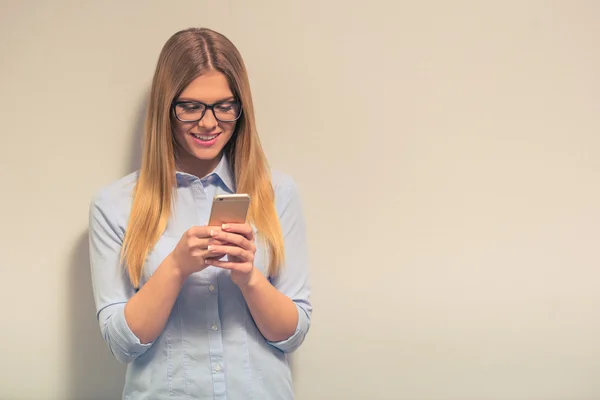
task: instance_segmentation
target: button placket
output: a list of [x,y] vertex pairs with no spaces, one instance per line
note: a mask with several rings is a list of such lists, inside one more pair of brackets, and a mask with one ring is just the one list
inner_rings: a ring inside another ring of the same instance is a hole
[[223,337],[221,333],[221,319],[219,314],[218,277],[218,269],[207,270],[209,281],[208,286],[204,286],[209,290],[206,293],[206,326],[209,338],[209,350],[210,364],[213,376],[214,392],[215,399],[225,395],[226,389],[224,370],[225,366],[223,343]]

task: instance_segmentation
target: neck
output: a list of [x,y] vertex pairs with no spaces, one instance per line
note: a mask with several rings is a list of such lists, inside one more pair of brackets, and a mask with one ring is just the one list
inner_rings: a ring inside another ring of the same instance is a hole
[[199,178],[202,178],[208,175],[215,170],[221,159],[222,154],[210,160],[205,160],[199,159],[191,155],[187,154],[183,155],[181,154],[176,160],[176,167],[179,171],[193,175]]

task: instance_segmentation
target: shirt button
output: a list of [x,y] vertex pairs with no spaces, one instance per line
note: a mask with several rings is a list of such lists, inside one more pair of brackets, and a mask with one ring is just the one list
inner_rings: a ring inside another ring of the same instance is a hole
[[209,290],[212,292],[214,292],[215,288],[212,284],[209,286]]
[[221,367],[220,364],[217,364],[215,368],[215,371],[219,372],[221,371]]
[[212,325],[212,330],[215,331],[219,330],[218,329],[217,325],[215,324]]

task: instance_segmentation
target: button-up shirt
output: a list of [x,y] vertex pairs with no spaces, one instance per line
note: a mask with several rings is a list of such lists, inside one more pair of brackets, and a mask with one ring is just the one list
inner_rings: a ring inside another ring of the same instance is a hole
[[[119,361],[128,364],[123,399],[189,399],[250,400],[293,399],[292,378],[287,354],[298,348],[308,332],[312,307],[309,299],[308,264],[305,224],[297,188],[293,180],[283,173],[272,171],[272,182],[275,194],[275,204],[284,236],[285,262],[279,274],[268,278],[271,284],[295,303],[298,311],[298,324],[292,336],[280,342],[271,342],[265,339],[257,328],[240,290],[231,280],[229,271],[211,266],[188,277],[174,305],[163,331],[155,341],[143,344],[130,329],[124,315],[125,304],[137,292],[130,282],[125,268],[120,262],[120,253],[132,202],[132,191],[138,176],[137,171],[100,190],[92,201],[90,209],[90,257],[93,288],[98,320],[102,334],[110,350]],[[148,255],[142,273],[141,286],[145,283],[169,253],[173,250],[185,231],[195,225],[207,225],[213,197],[218,194],[235,193],[235,183],[227,160],[224,156],[214,171],[203,178],[177,171],[177,186],[172,215],[163,235]],[[267,277],[269,257],[266,249],[258,239],[254,265]]]

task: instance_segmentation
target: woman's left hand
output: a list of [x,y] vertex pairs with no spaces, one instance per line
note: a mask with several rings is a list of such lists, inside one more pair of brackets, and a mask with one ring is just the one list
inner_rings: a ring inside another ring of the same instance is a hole
[[229,261],[220,261],[216,258],[206,259],[205,264],[231,270],[231,277],[234,283],[241,287],[249,283],[254,271],[254,260],[256,249],[254,233],[250,224],[224,224],[221,230],[215,228],[211,232],[211,237],[226,243],[222,245],[209,245],[208,252],[217,255],[227,254]]

